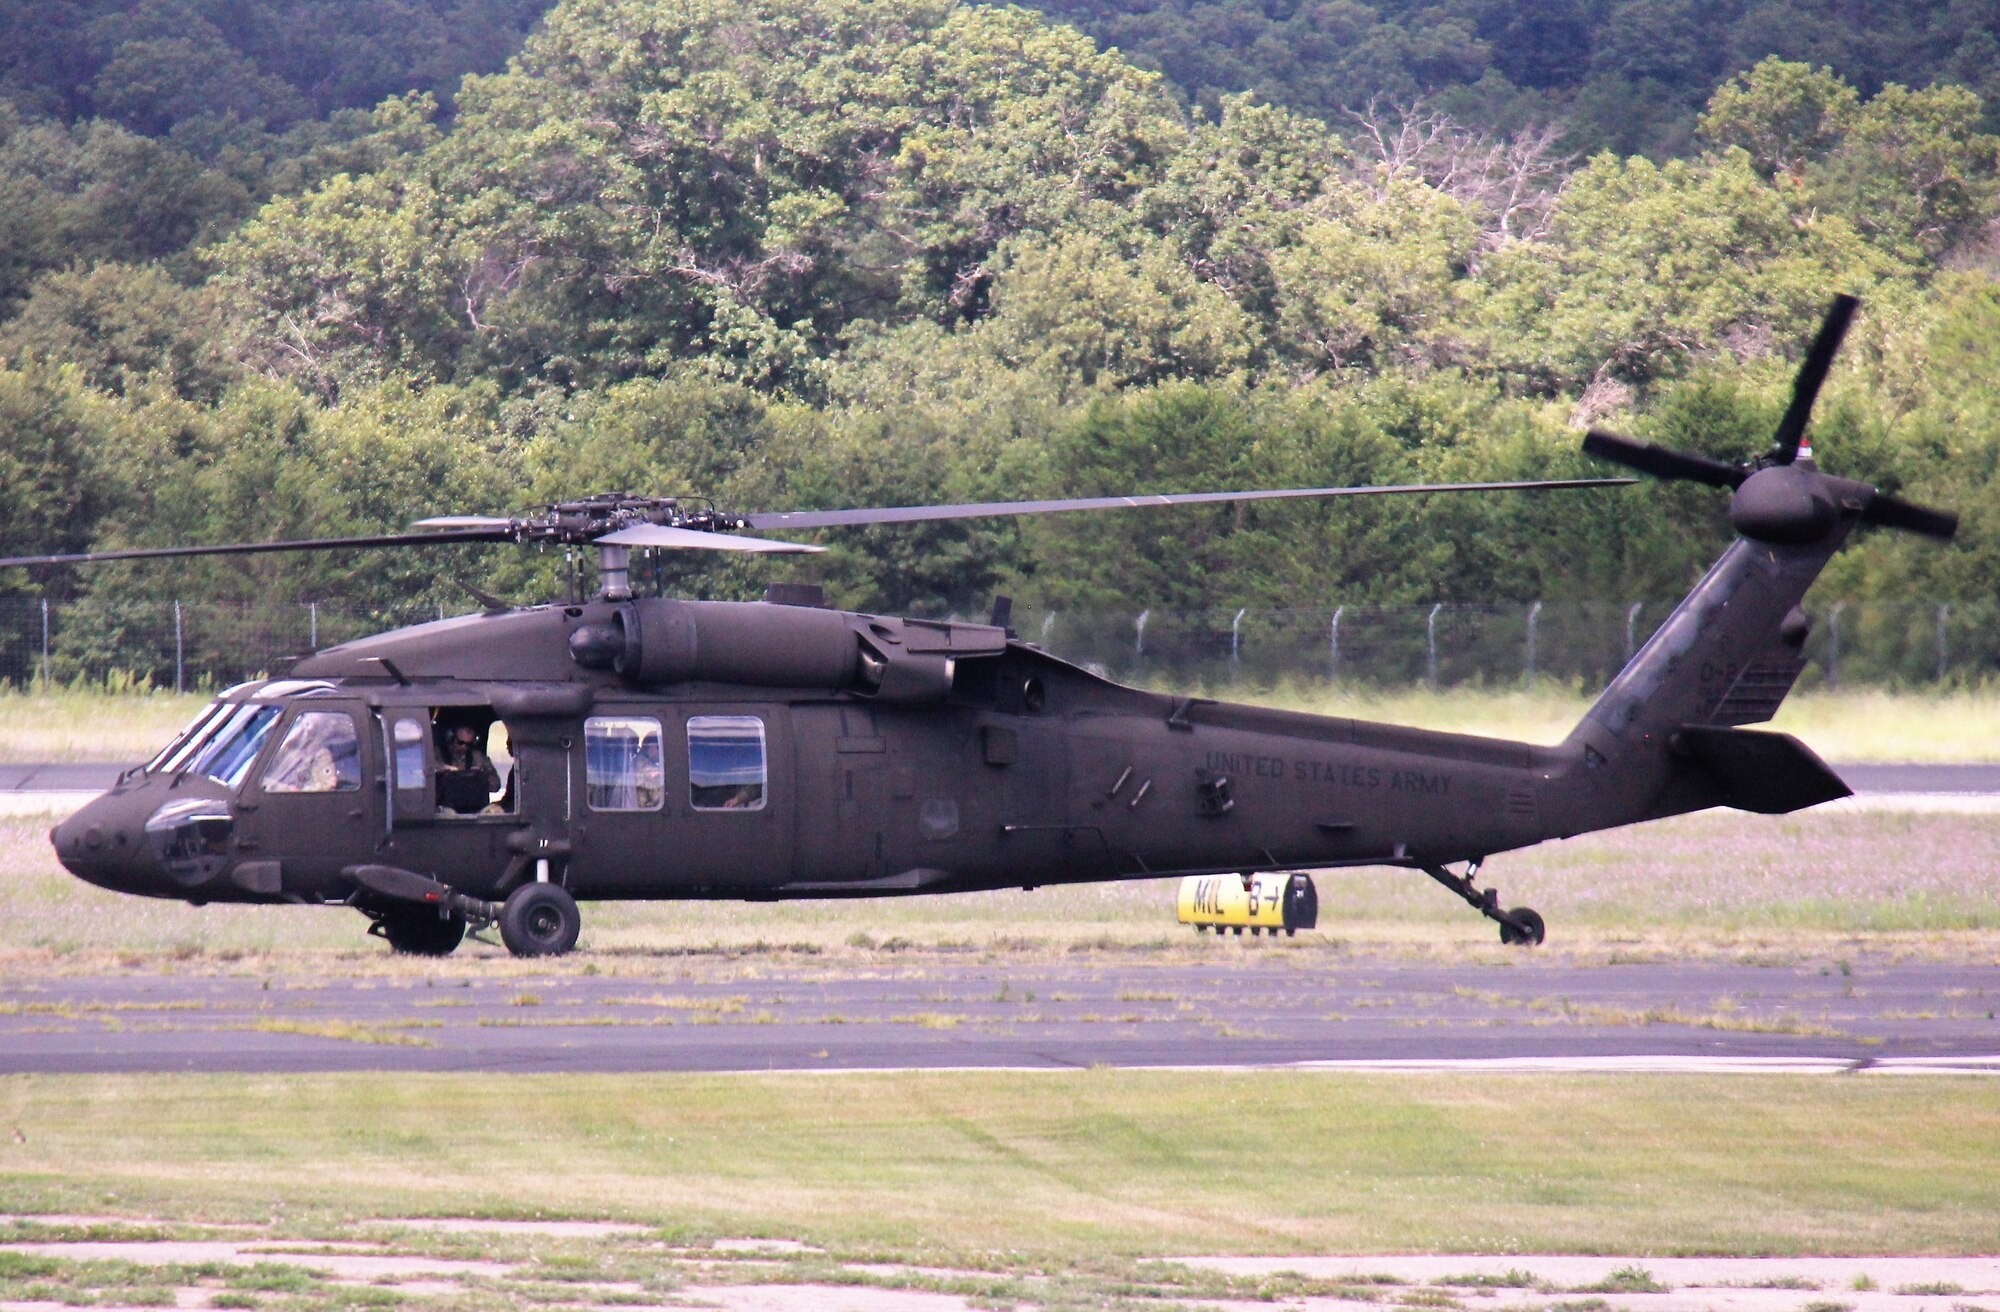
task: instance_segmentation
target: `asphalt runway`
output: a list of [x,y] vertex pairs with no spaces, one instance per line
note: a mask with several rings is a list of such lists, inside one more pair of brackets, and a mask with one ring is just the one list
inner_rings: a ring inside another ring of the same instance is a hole
[[0,983],[0,1072],[334,1071],[345,1070],[579,1072],[1262,1066],[1331,1063],[1628,1069],[1946,1069],[2000,1073],[2000,967],[1887,959],[1761,965],[1715,962],[1591,965],[1524,958],[1514,965],[1367,960],[1334,950],[1256,952],[1232,939],[1213,960],[1148,961],[1123,952],[1018,960],[967,953],[829,965],[807,957],[677,958],[657,969],[607,960],[615,975],[480,976],[459,964],[404,976],[107,974]]

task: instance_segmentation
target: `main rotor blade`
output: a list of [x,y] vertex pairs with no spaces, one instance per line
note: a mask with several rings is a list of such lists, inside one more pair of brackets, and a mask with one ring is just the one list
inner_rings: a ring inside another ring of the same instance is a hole
[[1953,539],[1960,521],[1956,514],[1918,505],[1893,496],[1877,493],[1870,501],[1862,516],[1864,521],[1946,540]]
[[633,547],[735,551],[759,553],[816,553],[826,551],[824,547],[716,532],[680,528],[650,524],[640,524],[595,538],[594,544]]
[[1694,481],[1717,487],[1735,489],[1748,477],[1748,471],[1739,466],[1642,442],[1603,430],[1592,428],[1581,443],[1585,453],[1633,468],[1662,479]]
[[1835,355],[1859,305],[1858,297],[1840,293],[1834,298],[1811,348],[1795,379],[1793,397],[1775,433],[1772,456],[1776,464],[1789,464],[1794,461],[1815,400],[1828,374]]
[[334,538],[115,550],[110,551],[0,558],[0,568],[127,560],[270,553],[330,549],[346,549],[443,543],[514,541],[511,532],[469,527],[422,532]]
[[511,528],[516,522],[506,517],[484,516],[440,516],[413,521],[410,527],[422,529],[457,528]]
[[1414,494],[1439,492],[1526,491],[1629,485],[1635,481],[1626,477],[1477,483],[1361,486],[1180,494],[1166,494],[814,511],[759,512],[742,517],[749,526],[760,530],[799,529],[1025,515],[1079,511],[1261,501],[1268,500]]

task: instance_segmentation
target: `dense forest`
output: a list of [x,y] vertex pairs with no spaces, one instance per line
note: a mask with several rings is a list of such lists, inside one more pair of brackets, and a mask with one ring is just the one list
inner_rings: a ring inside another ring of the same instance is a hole
[[[386,530],[426,513],[499,511],[602,489],[697,494],[737,509],[1596,473],[1575,449],[1590,421],[1730,457],[1762,447],[1830,294],[1856,291],[1866,309],[1820,408],[1819,451],[1830,467],[1966,514],[1952,549],[1870,536],[1821,586],[1829,596],[1991,601],[2000,539],[1988,492],[2000,467],[2000,139],[1992,134],[2000,11],[1981,3],[1805,6],[1784,0],[1121,3],[1054,0],[1037,10],[932,0],[396,0],[326,7],[295,0],[29,1],[0,44],[0,543],[10,552]],[[790,570],[855,606],[975,611],[997,587],[1050,607],[1674,596],[1722,540],[1720,505],[1698,488],[1262,508],[827,533],[831,554]],[[9,593],[458,601],[450,576],[523,598],[556,590],[559,559],[461,552],[19,573]],[[770,568],[672,561],[676,585],[707,595],[755,595]]]

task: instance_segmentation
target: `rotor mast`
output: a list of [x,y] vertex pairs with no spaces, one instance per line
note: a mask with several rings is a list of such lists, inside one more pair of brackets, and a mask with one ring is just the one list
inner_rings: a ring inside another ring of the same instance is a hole
[[631,599],[632,595],[629,579],[629,549],[624,546],[598,542],[597,546],[599,559],[600,594],[602,601],[621,602]]

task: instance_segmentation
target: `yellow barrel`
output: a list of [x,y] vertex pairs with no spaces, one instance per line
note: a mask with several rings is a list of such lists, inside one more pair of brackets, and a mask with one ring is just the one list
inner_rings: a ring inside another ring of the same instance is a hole
[[1316,927],[1318,897],[1309,877],[1302,874],[1268,873],[1245,876],[1234,874],[1185,877],[1179,886],[1177,920],[1204,930],[1212,925],[1219,932],[1229,928],[1240,934],[1244,928],[1274,933]]

